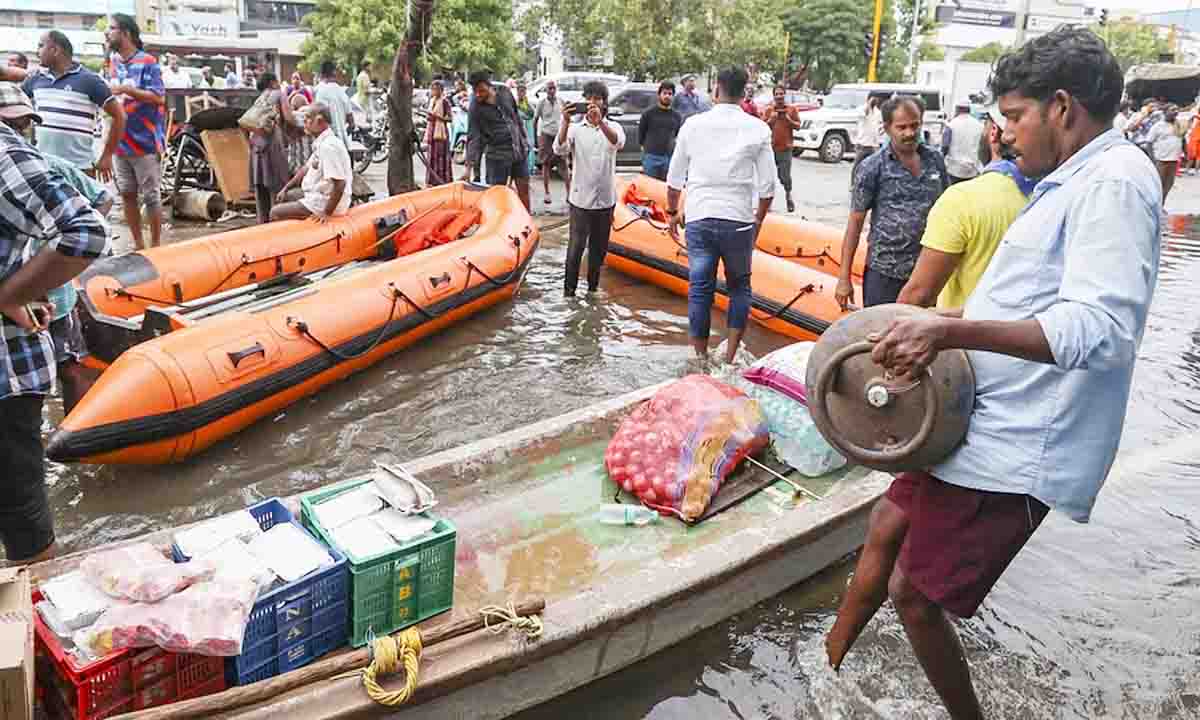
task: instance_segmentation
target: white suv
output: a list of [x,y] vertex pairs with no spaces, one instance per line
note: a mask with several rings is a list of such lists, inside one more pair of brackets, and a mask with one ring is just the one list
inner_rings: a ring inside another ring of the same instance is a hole
[[800,115],[801,125],[793,134],[795,151],[799,154],[806,150],[816,150],[822,160],[829,163],[839,162],[846,154],[852,152],[863,108],[870,96],[885,100],[895,94],[919,96],[926,105],[923,127],[925,143],[940,143],[946,119],[942,106],[941,93],[937,88],[903,84],[836,84],[823,99],[822,109],[805,112]]

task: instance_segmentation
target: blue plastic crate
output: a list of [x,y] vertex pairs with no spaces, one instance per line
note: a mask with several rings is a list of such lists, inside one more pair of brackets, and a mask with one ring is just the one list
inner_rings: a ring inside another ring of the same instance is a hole
[[[345,643],[349,619],[349,602],[350,580],[347,560],[341,552],[313,537],[336,560],[331,566],[268,592],[258,598],[250,614],[243,640],[243,653],[228,660],[227,676],[240,685],[263,679],[296,668]],[[247,508],[264,531],[280,523],[292,523],[313,538],[311,533],[295,522],[291,513],[278,498],[272,498]],[[177,563],[189,560],[173,543],[172,554]],[[330,645],[331,630],[341,633],[339,640]],[[275,666],[275,672],[260,676],[260,670]]]

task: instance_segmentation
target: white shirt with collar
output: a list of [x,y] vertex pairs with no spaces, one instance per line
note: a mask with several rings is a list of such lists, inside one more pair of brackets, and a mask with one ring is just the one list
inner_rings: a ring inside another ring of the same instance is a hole
[[346,146],[336,135],[331,128],[327,128],[314,142],[306,173],[301,184],[304,195],[300,202],[315,215],[324,216],[333,188],[333,180],[345,180],[345,187],[341,197],[332,215],[341,215],[346,213],[351,202],[353,176],[351,160]]
[[691,117],[680,130],[668,174],[668,187],[678,190],[687,189],[683,218],[688,222],[710,218],[751,223],[755,221],[756,196],[762,199],[774,197],[776,172],[770,129],[761,119],[750,116],[736,104],[718,103],[711,111]]
[[165,89],[187,89],[191,88],[191,78],[184,70],[172,70],[169,66],[161,69],[161,74]]
[[573,164],[568,202],[578,209],[606,209],[614,207],[616,203],[615,172],[617,152],[624,146],[625,140],[624,130],[619,124],[606,119],[601,122],[615,134],[616,144],[612,143],[600,128],[584,119],[569,126],[564,144],[560,144],[556,136],[554,144],[554,153],[564,156],[570,154]]

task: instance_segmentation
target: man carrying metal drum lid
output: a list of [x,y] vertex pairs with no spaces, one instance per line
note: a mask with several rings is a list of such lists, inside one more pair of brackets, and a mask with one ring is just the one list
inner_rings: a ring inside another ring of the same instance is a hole
[[826,646],[831,666],[838,668],[856,638],[885,599],[891,598],[923,669],[955,720],[983,718],[960,642],[947,615],[970,617],[1052,507],[1078,522],[1086,522],[1116,455],[1135,363],[1156,282],[1160,248],[1161,183],[1147,157],[1111,126],[1122,96],[1122,75],[1117,61],[1099,38],[1085,28],[1065,27],[1031,41],[999,60],[990,83],[1007,123],[1003,138],[1018,154],[1017,165],[1026,177],[1041,177],[1028,205],[1009,230],[961,314],[911,314],[895,321],[874,347],[872,359],[896,375],[922,374],[940,350],[966,349],[976,376],[975,406],[964,444],[927,472],[900,474],[873,511],[866,545]]

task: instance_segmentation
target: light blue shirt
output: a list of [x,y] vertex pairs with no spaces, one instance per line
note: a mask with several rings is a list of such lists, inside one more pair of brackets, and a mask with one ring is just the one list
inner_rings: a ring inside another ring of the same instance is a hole
[[1159,260],[1162,192],[1158,174],[1144,153],[1114,130],[1099,136],[1036,185],[1028,206],[1011,226],[963,311],[965,319],[1019,321],[1034,318],[1040,324],[1056,362],[1047,365],[989,352],[968,352],[976,377],[975,408],[963,446],[930,472],[947,483],[986,491],[1028,494],[1079,522],[1086,522],[1116,455],[1123,426],[1135,362],[1156,283]]

